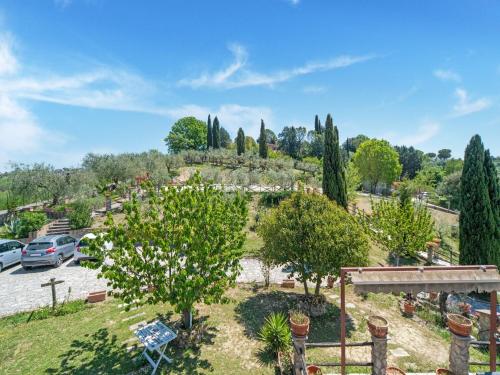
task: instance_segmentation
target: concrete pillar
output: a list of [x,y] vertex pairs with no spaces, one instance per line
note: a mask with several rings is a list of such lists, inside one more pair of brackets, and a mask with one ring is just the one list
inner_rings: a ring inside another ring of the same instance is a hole
[[387,366],[387,334],[384,338],[379,338],[372,335],[371,339],[372,339],[373,344],[371,356],[371,362],[373,363],[372,372],[373,375],[385,375]]
[[451,333],[451,344],[450,349],[449,360],[450,364],[449,369],[454,375],[469,375],[469,346],[472,339],[471,337],[464,337]]
[[306,351],[305,344],[307,340],[307,336],[297,336],[292,333],[292,339],[294,344],[293,357],[293,375],[302,375],[305,369],[303,369],[304,363],[303,358],[305,358]]

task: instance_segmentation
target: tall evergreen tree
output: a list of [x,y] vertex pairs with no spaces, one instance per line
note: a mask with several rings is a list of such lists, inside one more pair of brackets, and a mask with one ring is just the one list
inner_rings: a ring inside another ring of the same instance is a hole
[[214,119],[213,124],[212,135],[213,141],[213,148],[215,149],[219,149],[220,147],[221,140],[220,137],[220,126],[218,118],[217,119],[217,115]]
[[213,148],[213,137],[212,130],[211,117],[209,113],[207,123],[207,149],[210,149],[212,146]]
[[323,133],[324,131],[324,129],[321,123],[321,120],[318,120],[318,131],[319,133]]
[[261,118],[261,123],[259,141],[259,156],[262,158],[266,158],[268,157],[268,153],[265,126],[264,122]]
[[500,266],[500,189],[497,171],[494,164],[493,159],[490,154],[489,150],[485,150],[485,174],[490,202],[495,222],[495,228],[493,248],[489,263]]
[[483,144],[479,135],[472,136],[472,138],[465,151],[464,164],[461,180],[461,208],[459,220],[459,232],[460,264],[488,264],[492,259],[497,258],[494,253],[499,251],[495,244],[495,238],[496,224],[491,205],[488,189],[488,183],[485,171],[485,153]]
[[332,118],[330,114],[328,114],[325,126],[325,143],[323,165],[323,192],[329,199],[334,200],[341,206],[347,209],[347,188],[345,176],[345,171],[341,157],[338,130],[336,126],[334,128]]
[[242,129],[243,128],[239,128],[237,135],[236,141],[237,153],[239,155],[243,154],[245,151],[245,135]]
[[315,132],[320,133],[320,125],[318,115],[315,115],[315,122],[314,126]]

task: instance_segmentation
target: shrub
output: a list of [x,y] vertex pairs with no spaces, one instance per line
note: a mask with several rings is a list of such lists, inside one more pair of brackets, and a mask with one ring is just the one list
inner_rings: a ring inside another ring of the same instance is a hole
[[73,229],[77,229],[91,227],[93,219],[92,218],[92,202],[85,200],[80,200],[75,202],[71,205],[72,209],[69,214],[70,226]]
[[286,316],[282,313],[271,313],[266,319],[264,324],[259,333],[259,337],[265,344],[266,349],[270,352],[276,355],[279,353],[286,353],[290,351],[291,347],[291,335]]
[[42,228],[47,221],[47,217],[45,213],[41,212],[23,212],[17,216],[7,227],[10,235],[16,238],[23,238],[28,237],[30,232],[36,231]]
[[282,191],[280,192],[267,192],[262,194],[259,203],[261,206],[270,207],[276,206],[283,200],[290,197],[292,193],[291,191]]

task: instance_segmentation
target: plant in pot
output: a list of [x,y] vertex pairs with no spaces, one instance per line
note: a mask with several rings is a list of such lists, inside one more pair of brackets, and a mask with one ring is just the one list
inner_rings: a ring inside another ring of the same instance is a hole
[[461,315],[449,313],[446,317],[447,317],[447,321],[448,327],[452,333],[457,334],[455,335],[466,337],[470,336],[472,329],[472,321],[469,319]]
[[266,317],[266,320],[259,333],[259,337],[265,344],[266,350],[272,354],[277,360],[279,368],[282,369],[281,357],[282,355],[290,352],[292,343],[290,328],[288,326],[286,316],[282,313],[273,313]]
[[377,316],[373,315],[368,317],[367,322],[368,328],[372,336],[379,338],[383,338],[387,335],[388,329],[388,323],[386,319],[380,316]]
[[404,314],[409,316],[412,317],[416,309],[416,305],[411,293],[407,293],[404,297],[403,304],[403,308]]
[[292,333],[296,336],[306,336],[309,331],[310,320],[308,316],[301,312],[296,310],[292,310],[289,317],[291,329]]

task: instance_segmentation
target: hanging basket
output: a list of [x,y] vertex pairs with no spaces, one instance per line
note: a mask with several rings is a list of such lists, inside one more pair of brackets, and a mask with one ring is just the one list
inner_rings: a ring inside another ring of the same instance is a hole
[[388,321],[384,318],[380,316],[376,316],[372,315],[374,316],[369,316],[367,322],[368,328],[371,334],[375,337],[379,338],[383,338],[387,335],[388,331]]
[[447,314],[447,319],[448,327],[450,331],[459,336],[468,337],[470,336],[472,329],[472,321],[464,316],[457,314],[453,314],[449,313],[451,314]]

